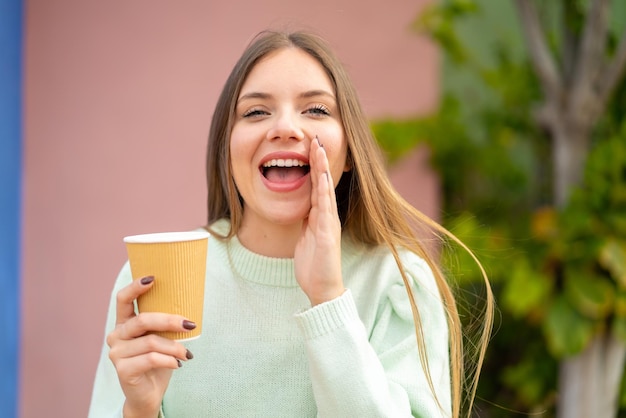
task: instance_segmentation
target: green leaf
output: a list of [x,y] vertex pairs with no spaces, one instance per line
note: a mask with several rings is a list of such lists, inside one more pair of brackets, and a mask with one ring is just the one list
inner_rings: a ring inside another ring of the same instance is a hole
[[[469,213],[463,213],[457,217],[450,219],[447,226],[450,231],[470,248],[474,251],[478,248],[484,248],[485,236],[485,231],[481,229],[475,216]],[[479,278],[478,272],[474,267],[475,264],[469,254],[464,251],[443,251],[443,263],[450,272],[454,272],[457,276],[460,283],[468,284],[474,282]]]
[[548,206],[544,206],[534,211],[531,215],[531,229],[534,238],[540,241],[550,241],[555,239],[558,235],[558,223],[557,212],[554,207]]
[[546,320],[543,325],[543,329],[547,342],[548,348],[555,357],[561,357],[574,355],[582,351],[592,339],[594,332],[594,325],[592,321],[580,315],[568,302],[562,294],[555,301],[549,309]]
[[429,124],[425,121],[409,120],[387,120],[372,122],[371,127],[377,140],[391,162],[395,161],[402,156],[415,149],[415,146],[424,139],[426,126]]
[[513,316],[517,318],[523,317],[532,312],[536,312],[544,308],[552,290],[552,282],[549,277],[539,271],[531,269],[528,259],[523,258],[510,267],[512,272],[508,280],[505,281],[502,297],[503,307],[510,311]]
[[419,33],[427,33],[456,63],[463,63],[466,59],[466,50],[454,29],[454,20],[460,17],[454,7],[450,7],[446,4],[442,5],[432,5],[425,7],[423,11],[412,24],[412,29]]
[[535,404],[540,402],[545,395],[545,391],[544,376],[541,375],[542,370],[540,369],[542,365],[537,363],[536,359],[524,359],[524,360],[505,369],[503,376],[504,383],[510,388],[516,391],[526,404]]
[[615,295],[615,288],[611,282],[603,277],[591,274],[585,271],[577,270],[570,268],[566,270],[565,287],[565,295],[575,308],[583,315],[592,319],[603,319],[609,316],[613,310]]
[[599,261],[602,267],[606,269],[616,281],[622,289],[626,288],[626,243],[613,239],[609,239],[600,251]]

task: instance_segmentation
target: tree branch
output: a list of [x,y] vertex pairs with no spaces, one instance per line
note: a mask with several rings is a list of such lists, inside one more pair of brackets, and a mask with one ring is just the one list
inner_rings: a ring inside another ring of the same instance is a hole
[[608,22],[609,0],[593,0],[586,16],[584,28],[576,65],[574,83],[572,87],[576,89],[580,86],[585,85],[590,87],[595,85],[598,79],[600,63],[604,61],[608,28]]
[[626,30],[624,30],[615,53],[612,60],[602,69],[598,93],[602,107],[606,105],[612,94],[615,89],[626,73]]
[[570,121],[578,124],[581,128],[592,126],[604,109],[597,88],[600,79],[602,65],[605,61],[608,26],[608,14],[610,6],[610,0],[593,0],[586,15],[584,29],[576,64],[571,93]]
[[574,70],[577,57],[579,41],[580,36],[574,28],[573,22],[579,17],[577,5],[569,1],[564,1],[562,4],[562,14],[561,18],[563,19],[562,30],[562,65],[563,83],[565,87],[571,85],[574,74]]
[[542,30],[536,10],[531,0],[514,0],[518,9],[531,59],[533,65],[543,87],[546,98],[549,102],[559,102],[563,89],[561,77],[554,59],[549,50]]

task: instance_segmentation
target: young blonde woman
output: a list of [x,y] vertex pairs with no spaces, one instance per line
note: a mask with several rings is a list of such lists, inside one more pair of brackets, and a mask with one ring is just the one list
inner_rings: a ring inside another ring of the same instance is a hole
[[154,286],[153,276],[133,282],[126,264],[117,281],[107,323],[107,336],[95,380],[90,417],[331,417],[459,417],[464,399],[471,402],[491,325],[492,300],[488,285],[483,329],[472,376],[464,374],[461,326],[451,288],[416,233],[416,229],[431,231],[432,237],[454,237],[406,203],[391,187],[379,151],[348,76],[323,39],[309,33],[263,32],[249,45],[232,71],[217,103],[210,131],[207,160],[209,249],[208,253],[203,336],[198,339],[182,343],[155,336],[149,331],[193,329],[193,319],[164,314],[134,312],[133,301]]

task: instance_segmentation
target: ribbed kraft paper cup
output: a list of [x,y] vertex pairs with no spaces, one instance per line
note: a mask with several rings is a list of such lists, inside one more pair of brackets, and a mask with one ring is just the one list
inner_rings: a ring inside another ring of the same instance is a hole
[[208,239],[208,232],[198,231],[172,232],[156,233],[128,236],[124,238],[130,264],[133,281],[148,276],[154,276],[155,280],[151,288],[137,299],[138,312],[160,312],[180,315],[196,323],[196,329],[186,332],[157,331],[153,333],[171,339],[182,341],[200,337],[202,330],[202,325]]

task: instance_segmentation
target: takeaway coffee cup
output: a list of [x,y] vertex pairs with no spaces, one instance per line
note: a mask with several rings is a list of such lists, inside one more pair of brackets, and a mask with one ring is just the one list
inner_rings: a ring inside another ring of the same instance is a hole
[[127,250],[133,281],[148,276],[154,276],[155,280],[151,289],[137,299],[138,312],[161,312],[181,315],[196,323],[196,328],[187,332],[154,332],[167,338],[182,341],[200,337],[202,330],[202,324],[207,250],[209,233],[204,231],[191,231],[187,232],[172,232],[156,233],[128,236],[123,239]]

